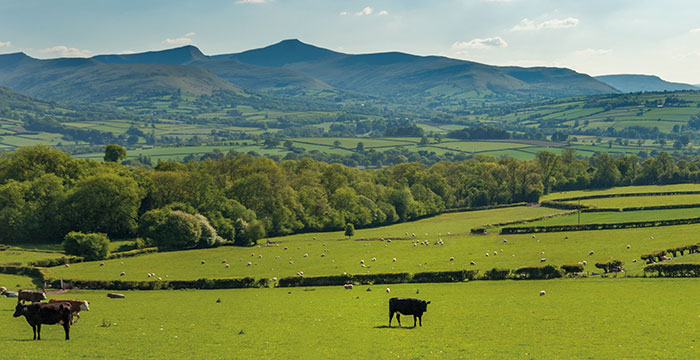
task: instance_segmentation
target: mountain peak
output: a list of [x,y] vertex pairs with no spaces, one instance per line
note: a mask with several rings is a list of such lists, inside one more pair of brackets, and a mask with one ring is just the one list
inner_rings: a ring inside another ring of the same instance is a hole
[[179,65],[183,65],[191,63],[195,61],[208,59],[196,46],[190,45],[186,45],[180,47],[157,51],[152,51],[134,54],[116,55],[101,55],[93,57],[92,59],[108,64],[156,64]]
[[307,44],[297,39],[287,39],[278,43],[262,48],[247,51],[234,55],[235,58],[244,63],[254,64],[262,66],[267,66],[278,67],[293,63],[302,62],[314,62],[328,59],[328,58],[344,56],[342,54],[326,49]]

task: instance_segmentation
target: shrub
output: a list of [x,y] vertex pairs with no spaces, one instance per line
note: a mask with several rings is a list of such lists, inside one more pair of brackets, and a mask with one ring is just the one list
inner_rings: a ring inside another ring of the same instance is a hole
[[597,263],[596,262],[595,267],[601,269],[606,273],[613,272],[620,272],[624,270],[622,266],[623,264],[621,261],[617,260],[610,260],[603,262]]
[[236,231],[238,232],[234,241],[234,245],[241,246],[249,246],[256,245],[259,239],[266,237],[266,232],[264,226],[261,222],[257,220],[253,220],[249,222],[239,218],[236,222]]
[[345,235],[346,237],[350,237],[354,236],[355,231],[354,226],[352,223],[347,223],[345,229]]
[[471,231],[472,234],[477,234],[481,235],[486,233],[486,229],[483,227],[475,227],[477,228],[472,228]]
[[159,249],[168,250],[190,249],[197,247],[200,238],[202,234],[200,221],[193,215],[177,210],[169,213],[164,223],[157,227],[156,234],[154,234],[154,239]]
[[110,241],[106,234],[100,233],[90,233],[86,234],[79,232],[70,232],[65,236],[63,244],[64,250],[67,254],[80,256],[88,260],[99,260],[107,258],[109,254],[109,245]]
[[462,270],[460,271],[434,271],[417,273],[412,276],[411,282],[418,283],[428,283],[451,282],[461,282],[467,280],[473,280],[478,271],[479,270]]
[[507,278],[507,276],[511,273],[510,269],[502,269],[494,268],[490,270],[487,270],[484,274],[483,279],[488,280],[503,280]]
[[547,279],[558,278],[562,276],[561,272],[556,266],[552,265],[546,265],[542,266],[530,266],[520,267],[513,272],[518,275],[522,279]]
[[649,265],[644,268],[644,273],[649,273],[656,272],[659,277],[700,277],[700,263],[657,263],[655,264]]
[[584,271],[584,266],[581,264],[565,264],[561,266],[561,269],[568,275],[576,274],[581,273]]

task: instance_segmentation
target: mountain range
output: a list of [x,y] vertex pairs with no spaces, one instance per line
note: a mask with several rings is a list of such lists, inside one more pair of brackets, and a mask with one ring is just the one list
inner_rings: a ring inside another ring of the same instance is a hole
[[700,88],[693,85],[666,81],[657,76],[651,75],[627,74],[621,74],[617,75],[610,75],[596,76],[595,79],[605,83],[624,93],[647,92],[673,91],[692,90],[700,90]]
[[67,58],[39,60],[20,53],[0,55],[0,86],[7,86],[19,92],[43,99],[65,101],[96,101],[143,95],[147,96],[179,92],[195,95],[209,94],[216,90],[239,91],[244,88],[256,91],[312,91],[329,90],[375,96],[398,103],[411,102],[449,102],[463,105],[472,100],[523,100],[619,92],[615,87],[583,74],[564,68],[536,67],[501,67],[437,56],[419,56],[397,52],[365,54],[346,54],[306,44],[298,40],[286,40],[267,47],[231,54],[207,56],[194,46],[185,46],[166,50],[124,55],[100,55],[90,58]]

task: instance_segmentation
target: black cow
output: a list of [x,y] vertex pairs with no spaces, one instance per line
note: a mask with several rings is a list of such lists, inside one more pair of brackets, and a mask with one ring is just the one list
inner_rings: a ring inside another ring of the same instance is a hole
[[427,306],[431,302],[422,300],[410,298],[391,298],[389,301],[389,313],[390,311],[389,327],[391,327],[391,322],[395,313],[396,313],[396,317],[400,327],[401,327],[400,319],[400,315],[413,315],[414,319],[414,328],[416,325],[416,317],[418,320],[421,327],[422,325],[422,314],[427,311]]
[[71,309],[69,303],[40,303],[36,302],[29,305],[17,304],[14,317],[24,316],[33,329],[34,335],[34,340],[40,340],[41,324],[51,325],[59,323],[63,325],[65,332],[65,339],[69,341],[69,334],[71,319]]

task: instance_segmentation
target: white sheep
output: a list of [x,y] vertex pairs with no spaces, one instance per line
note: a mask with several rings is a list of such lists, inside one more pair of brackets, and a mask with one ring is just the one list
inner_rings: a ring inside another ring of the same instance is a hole
[[325,257],[325,253],[323,253],[319,256],[324,257]]
[[454,261],[454,257],[450,257],[450,261]]
[[630,247],[632,246],[628,244],[626,247],[628,249],[632,248]]
[[228,261],[225,259],[221,261],[223,262],[221,263],[225,263]]
[[391,239],[388,239],[387,242],[390,243],[391,243]]
[[256,255],[253,253],[252,252],[251,257],[254,257]]
[[637,259],[633,259],[633,263],[636,263],[637,261]]
[[390,288],[386,288],[386,293],[390,293]]
[[295,261],[291,260],[290,259],[289,264],[294,264],[294,262]]
[[534,235],[532,235],[533,240],[535,238],[537,237]]
[[252,264],[252,262],[247,262],[247,266],[251,266]]
[[263,255],[261,254],[257,257],[259,258],[263,258]]
[[353,284],[344,284],[344,289],[353,289]]
[[475,262],[474,261],[470,261],[470,265],[475,265]]
[[594,251],[590,251],[589,254],[589,255],[593,255],[594,253]]
[[583,263],[584,266],[587,265],[587,261],[584,260]]
[[542,258],[541,257],[540,262],[546,262],[546,258]]
[[304,257],[308,257],[309,256],[308,253],[306,253],[302,256]]
[[507,243],[508,242],[507,239],[503,239],[503,243]]
[[121,272],[120,275],[120,276],[124,276],[125,274],[125,272]]
[[201,264],[205,264],[205,261],[203,260],[202,259]]
[[276,282],[277,280],[276,276],[275,278],[274,276],[272,279],[273,282]]
[[360,264],[364,264],[365,263],[364,260],[360,260]]
[[498,255],[498,253],[499,252],[495,251],[493,253],[494,257],[496,255]]
[[393,258],[392,261],[395,262],[398,260],[395,258]]
[[545,296],[546,294],[547,293],[543,290],[540,291],[540,296]]
[[451,233],[449,232],[447,232],[447,235],[451,235]]
[[373,262],[377,261],[376,260],[376,257],[374,257],[370,260]]
[[230,264],[225,264],[225,267],[228,268],[230,267]]
[[488,257],[489,255],[488,251],[486,254],[485,252],[485,256]]

